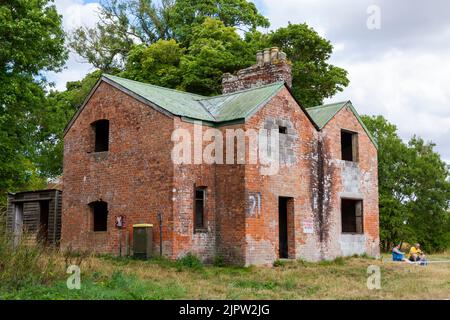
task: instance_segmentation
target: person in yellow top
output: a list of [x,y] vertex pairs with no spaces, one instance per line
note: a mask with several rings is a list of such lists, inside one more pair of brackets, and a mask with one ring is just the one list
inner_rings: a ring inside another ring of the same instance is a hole
[[413,262],[415,262],[426,261],[426,257],[422,250],[420,249],[420,245],[421,244],[417,243],[415,245],[410,248],[409,255],[409,260]]

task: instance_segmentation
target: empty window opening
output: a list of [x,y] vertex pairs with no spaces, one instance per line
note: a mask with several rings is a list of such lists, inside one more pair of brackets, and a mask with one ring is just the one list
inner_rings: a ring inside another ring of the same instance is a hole
[[103,231],[107,231],[108,210],[108,206],[106,202],[100,201],[96,202],[94,202],[90,204],[93,214],[93,231],[98,232]]
[[49,214],[49,201],[42,201],[39,203],[40,211],[38,237],[38,241],[44,244],[48,243],[48,234]]
[[363,210],[362,201],[358,200],[342,199],[341,206],[342,229],[342,233],[352,233],[363,234]]
[[95,147],[94,151],[97,152],[101,152],[108,151],[109,147],[109,121],[107,120],[98,120],[92,124],[94,130],[95,138]]
[[196,187],[195,190],[195,201],[194,216],[194,220],[195,228],[196,230],[205,228],[204,218],[205,210],[206,188],[204,187]]
[[358,134],[342,130],[344,131],[341,131],[341,146],[342,160],[349,161],[357,161],[357,135]]
[[279,133],[282,134],[287,134],[287,127],[281,126],[279,126]]

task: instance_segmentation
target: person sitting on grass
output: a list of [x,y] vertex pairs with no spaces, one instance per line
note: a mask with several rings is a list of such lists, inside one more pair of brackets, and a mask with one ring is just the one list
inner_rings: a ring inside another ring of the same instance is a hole
[[404,257],[405,253],[400,251],[400,244],[395,245],[392,250],[393,261],[402,261],[407,262],[409,261],[405,258]]
[[426,264],[426,257],[422,250],[419,248],[421,247],[419,243],[416,243],[415,245],[410,248],[409,255],[409,261],[414,262],[419,262],[419,264],[424,265]]

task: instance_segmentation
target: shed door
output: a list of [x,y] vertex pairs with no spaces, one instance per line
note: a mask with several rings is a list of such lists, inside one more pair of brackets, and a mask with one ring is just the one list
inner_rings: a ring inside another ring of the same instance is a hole
[[17,246],[20,242],[22,234],[23,228],[23,203],[16,203],[14,206],[14,245]]
[[41,201],[40,204],[40,218],[38,234],[38,241],[42,243],[43,244],[47,244],[48,240],[48,233],[49,213],[49,201]]

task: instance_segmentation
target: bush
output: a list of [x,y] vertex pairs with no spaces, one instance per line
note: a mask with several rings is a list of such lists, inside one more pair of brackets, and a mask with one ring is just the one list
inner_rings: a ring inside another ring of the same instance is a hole
[[213,265],[216,267],[224,267],[226,265],[223,257],[221,256],[215,256],[214,258]]
[[273,262],[273,266],[276,267],[282,267],[286,265],[285,261],[279,260],[277,260]]
[[338,265],[340,266],[345,265],[345,261],[348,259],[344,257],[338,257],[333,260],[323,260],[318,263],[319,265],[324,266],[329,266]]
[[182,258],[178,259],[177,264],[178,269],[180,270],[184,268],[186,268],[194,270],[199,270],[203,268],[203,264],[200,259],[191,253],[188,253],[187,255]]

